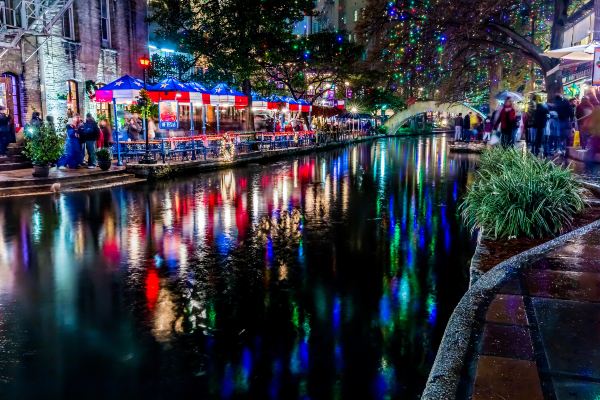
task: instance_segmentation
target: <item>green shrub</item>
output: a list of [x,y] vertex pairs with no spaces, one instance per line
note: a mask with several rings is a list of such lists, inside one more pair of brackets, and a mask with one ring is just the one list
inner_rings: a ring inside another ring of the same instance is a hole
[[382,135],[387,135],[388,133],[388,127],[384,125],[378,125],[376,129],[376,133]]
[[493,149],[483,153],[475,181],[470,187],[459,209],[466,224],[472,229],[483,229],[484,233],[493,238],[506,238],[521,237],[538,238],[561,233],[572,226],[573,216],[584,208],[584,202],[579,185],[568,168],[561,167],[548,160],[539,159],[528,152],[524,153],[514,150]]
[[62,156],[64,149],[66,137],[65,132],[57,132],[53,124],[45,122],[38,127],[30,126],[26,128],[25,143],[23,154],[31,160],[34,165],[47,165],[55,162]]
[[108,161],[112,160],[112,156],[110,151],[108,149],[104,148],[103,148],[96,151],[96,156],[99,162],[100,161]]

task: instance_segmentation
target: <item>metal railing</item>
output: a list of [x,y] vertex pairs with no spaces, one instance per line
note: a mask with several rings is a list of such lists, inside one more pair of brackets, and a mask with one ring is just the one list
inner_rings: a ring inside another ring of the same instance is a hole
[[[273,133],[261,132],[249,132],[235,133],[231,132],[221,135],[207,135],[153,139],[149,141],[149,150],[153,158],[164,163],[179,161],[209,161],[230,160],[248,155],[286,149],[313,147],[334,142],[342,142],[374,134],[366,131],[353,131],[340,130],[328,132],[318,132],[310,131]],[[136,141],[124,140],[122,131],[112,147],[113,157],[117,160],[119,165],[130,162],[137,162],[146,154],[145,140]]]

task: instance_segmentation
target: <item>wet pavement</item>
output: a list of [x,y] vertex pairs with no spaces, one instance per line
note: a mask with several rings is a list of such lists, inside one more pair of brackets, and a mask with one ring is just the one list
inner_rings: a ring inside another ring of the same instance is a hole
[[567,243],[527,266],[501,288],[487,307],[483,323],[482,333],[476,340],[476,353],[471,371],[472,382],[471,391],[464,396],[475,400],[507,399],[598,400],[600,394],[600,231],[594,231]]
[[474,248],[474,239],[457,214],[457,203],[474,174],[477,158],[448,154],[446,137],[384,139],[308,155],[152,184],[140,184],[108,190],[0,201],[0,399],[141,398],[262,399],[417,399],[421,394],[449,317],[468,286],[468,267]]

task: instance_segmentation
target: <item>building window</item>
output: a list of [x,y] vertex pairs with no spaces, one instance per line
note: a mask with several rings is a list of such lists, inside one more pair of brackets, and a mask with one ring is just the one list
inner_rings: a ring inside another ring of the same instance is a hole
[[17,76],[9,73],[0,75],[0,106],[6,108],[9,114],[13,117],[16,129],[22,125],[19,93],[19,82]]
[[102,46],[107,48],[111,47],[111,42],[110,19],[110,0],[100,0],[101,19],[100,23],[101,27],[101,34]]
[[66,82],[67,86],[67,116],[70,118],[74,116],[74,114],[79,114],[78,89],[78,83],[73,80],[69,80]]
[[65,12],[62,19],[62,36],[67,39],[75,40],[74,17],[73,8],[71,5]]
[[[107,117],[106,118],[111,121],[111,103],[100,102],[96,102],[96,112],[97,118],[99,121],[101,116]],[[106,84],[102,83],[96,83],[96,90],[100,90]]]
[[4,0],[0,2],[0,21],[5,25],[12,27],[20,27],[20,14],[16,8],[17,4],[17,0]]

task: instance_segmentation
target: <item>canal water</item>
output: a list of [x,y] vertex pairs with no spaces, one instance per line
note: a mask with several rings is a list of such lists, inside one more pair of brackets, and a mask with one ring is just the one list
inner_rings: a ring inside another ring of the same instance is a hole
[[0,399],[99,398],[298,399],[417,399],[421,393],[449,316],[468,286],[468,264],[474,249],[474,239],[457,217],[457,205],[474,170],[476,159],[447,153],[446,136],[385,139],[330,151],[160,183],[87,193],[0,201]]

